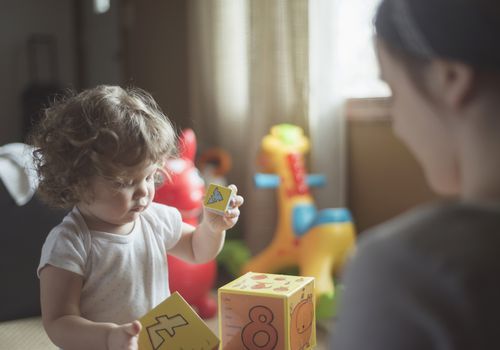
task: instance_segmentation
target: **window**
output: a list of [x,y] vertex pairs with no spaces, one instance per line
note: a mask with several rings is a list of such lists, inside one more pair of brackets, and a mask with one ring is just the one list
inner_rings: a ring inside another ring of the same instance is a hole
[[389,96],[390,92],[386,84],[379,79],[379,73],[378,66],[373,45],[373,38],[374,32],[373,19],[379,4],[381,0],[337,0],[338,2],[335,12],[336,16],[335,24],[336,48],[338,69],[336,71],[340,75],[337,80],[342,89],[341,93],[343,97],[348,98],[381,97]]

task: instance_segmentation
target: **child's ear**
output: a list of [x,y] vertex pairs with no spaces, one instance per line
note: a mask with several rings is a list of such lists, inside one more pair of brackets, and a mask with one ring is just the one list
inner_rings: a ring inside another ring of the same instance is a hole
[[434,62],[433,73],[436,74],[434,81],[437,82],[437,92],[440,96],[441,101],[449,108],[453,110],[462,108],[468,103],[473,93],[476,77],[474,69],[468,65],[458,62],[443,60],[437,60]]

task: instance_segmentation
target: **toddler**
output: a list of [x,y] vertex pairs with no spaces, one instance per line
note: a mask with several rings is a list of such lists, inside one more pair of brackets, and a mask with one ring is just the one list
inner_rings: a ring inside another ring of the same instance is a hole
[[32,136],[35,160],[40,179],[39,194],[51,205],[71,209],[63,221],[50,232],[43,247],[38,272],[40,280],[42,319],[47,334],[56,345],[65,349],[90,349],[94,350],[137,349],[137,339],[141,326],[137,320],[169,296],[167,253],[193,263],[202,263],[213,259],[220,251],[224,242],[225,232],[236,224],[243,198],[237,194],[232,200],[230,208],[223,217],[204,210],[202,222],[196,228],[182,222],[180,214],[176,209],[153,202],[157,172],[165,159],[175,154],[176,137],[172,125],[149,94],[138,88],[125,89],[115,86],[100,86],[60,100],[44,111],[45,115]]

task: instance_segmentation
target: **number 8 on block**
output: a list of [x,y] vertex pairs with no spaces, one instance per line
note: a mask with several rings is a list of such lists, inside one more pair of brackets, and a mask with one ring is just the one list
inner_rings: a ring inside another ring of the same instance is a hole
[[223,350],[303,350],[315,348],[316,343],[316,332],[314,299],[314,279],[310,277],[292,276],[250,272],[218,289],[219,307],[219,335]]

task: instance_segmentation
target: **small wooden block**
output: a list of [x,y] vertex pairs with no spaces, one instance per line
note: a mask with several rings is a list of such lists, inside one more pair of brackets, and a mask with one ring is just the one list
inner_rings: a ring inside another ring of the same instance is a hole
[[226,212],[229,207],[230,201],[233,196],[234,196],[234,192],[230,188],[215,184],[213,183],[209,185],[204,201],[204,205],[207,209],[220,215],[222,215]]
[[315,301],[314,292],[314,278],[306,277],[250,272],[218,289],[219,314],[219,333],[223,350],[255,349],[262,350],[304,350],[313,349],[316,345]]
[[188,349],[211,350],[218,349],[220,341],[217,337],[182,297],[179,293],[175,292],[168,298],[140,319],[143,328],[139,335],[139,350],[177,350]]

